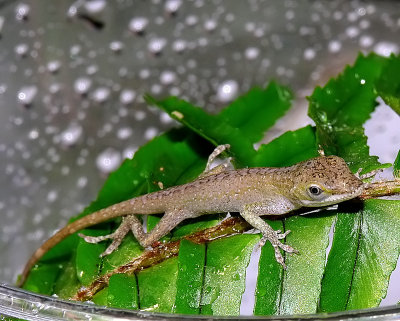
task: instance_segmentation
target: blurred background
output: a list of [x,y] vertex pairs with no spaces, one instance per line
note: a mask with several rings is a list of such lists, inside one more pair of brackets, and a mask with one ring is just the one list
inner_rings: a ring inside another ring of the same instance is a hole
[[[145,104],[142,97],[145,92],[158,97],[177,95],[214,113],[252,86],[263,86],[272,79],[289,86],[295,94],[293,108],[265,139],[269,140],[286,130],[298,128],[311,122],[306,115],[307,106],[306,97],[316,85],[321,85],[341,71],[347,63],[353,63],[359,52],[375,52],[384,56],[400,52],[400,1],[344,1],[246,0],[240,1],[218,0],[184,0],[112,1],[27,0],[23,1],[0,1],[0,249],[1,253],[0,282],[13,283],[29,255],[47,238],[94,199],[108,173],[116,169],[125,157],[131,157],[139,146],[175,124],[166,114]],[[393,162],[400,147],[399,117],[382,103],[376,110],[374,120],[365,124],[372,152],[383,162]]]

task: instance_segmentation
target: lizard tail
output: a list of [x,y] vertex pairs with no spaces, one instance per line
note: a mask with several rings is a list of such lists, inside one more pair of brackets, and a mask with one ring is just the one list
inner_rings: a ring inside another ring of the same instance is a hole
[[24,284],[31,270],[42,257],[46,253],[65,238],[84,228],[100,223],[113,218],[125,215],[132,214],[132,209],[123,202],[122,203],[106,208],[83,217],[69,224],[57,232],[39,247],[30,258],[26,264],[22,273],[17,282],[17,287],[22,287]]

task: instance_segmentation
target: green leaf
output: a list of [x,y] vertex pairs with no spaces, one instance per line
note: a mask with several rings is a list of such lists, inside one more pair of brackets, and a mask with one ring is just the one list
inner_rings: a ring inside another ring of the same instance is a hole
[[248,93],[240,97],[219,113],[216,118],[221,122],[227,123],[234,128],[239,128],[241,133],[253,143],[259,142],[264,137],[265,131],[273,126],[277,119],[281,118],[291,106],[292,95],[288,88],[281,86],[274,82],[270,82],[266,89],[256,88],[251,89]]
[[112,307],[128,309],[138,309],[138,289],[137,285],[136,276],[134,275],[115,274],[110,277],[107,296],[107,305]]
[[395,177],[399,178],[400,176],[400,149],[399,151],[393,165],[393,173],[394,177]]
[[391,56],[388,60],[388,62],[383,71],[381,76],[377,82],[376,88],[379,96],[398,114],[400,115],[400,81],[398,76],[400,73],[400,56]]
[[[282,267],[276,262],[274,248],[268,243],[262,247],[261,254],[258,266],[258,275],[255,296],[254,315],[264,316],[267,315],[275,315],[279,313],[279,309],[281,297],[281,293],[283,273]],[[279,230],[283,231],[283,224],[281,220],[269,221],[268,222],[274,230]]]
[[318,143],[324,148],[326,154],[330,155],[333,154],[343,157],[349,165],[352,171],[355,172],[361,167],[365,173],[376,169],[391,166],[379,164],[377,156],[369,156],[369,149],[367,145],[367,138],[364,134],[364,130],[362,126],[374,110],[377,104],[376,101],[377,95],[375,89],[375,83],[378,80],[387,61],[385,58],[372,54],[366,57],[360,55],[355,63],[353,67],[347,67],[343,73],[336,79],[331,79],[325,87],[317,87],[309,99],[310,103],[309,112],[309,116],[316,122]]
[[121,266],[131,261],[132,259],[141,255],[143,251],[143,249],[138,242],[130,232],[122,241],[121,245],[119,246],[117,251],[115,251],[108,255],[103,258],[103,262],[102,269],[100,274],[102,275],[115,269],[116,267]]
[[342,311],[346,309],[348,298],[351,288],[351,284],[353,275],[354,265],[357,259],[358,243],[360,236],[361,216],[361,212],[351,213],[343,213],[343,206],[340,206],[338,212],[332,248],[329,253],[326,268],[322,282],[319,311],[324,312]]
[[270,143],[261,145],[253,161],[254,166],[277,167],[290,166],[298,162],[314,157],[318,156],[316,145],[315,133],[315,129],[309,125],[295,131],[288,131],[272,141]]
[[201,314],[210,315],[239,315],[241,299],[245,289],[245,279],[246,269],[249,263],[251,253],[255,245],[260,239],[259,235],[255,235],[243,234],[217,240],[210,243],[207,248],[207,255],[203,291]]
[[108,302],[108,288],[105,288],[103,289],[94,295],[91,301],[97,305],[103,306],[107,306]]
[[140,308],[139,309],[154,312],[174,313],[174,306],[176,299],[176,294],[177,286],[176,284],[178,272],[178,257],[173,257],[159,264],[144,270],[138,274],[139,296]]
[[175,306],[175,313],[182,314],[199,314],[200,310],[201,295],[203,283],[206,249],[205,244],[195,244],[186,240],[182,240],[180,244],[178,260],[178,267],[177,288]]
[[324,272],[326,251],[329,241],[329,231],[336,217],[328,211],[323,211],[315,214],[311,214],[304,216],[297,216],[291,217],[285,220],[285,230],[293,231],[286,238],[287,243],[299,251],[300,255],[286,255],[286,259],[287,269],[284,273],[282,289],[282,294],[280,306],[280,314],[298,314],[315,313],[317,310],[321,284],[321,280]]
[[149,103],[156,105],[164,110],[173,118],[177,120],[189,128],[215,145],[230,143],[231,147],[229,151],[234,157],[236,162],[242,166],[249,165],[248,160],[251,160],[255,155],[253,144],[259,141],[267,130],[274,124],[276,120],[284,114],[290,106],[291,95],[287,88],[279,86],[272,82],[266,89],[254,89],[241,97],[226,108],[222,110],[220,114],[213,116],[205,112],[202,108],[196,107],[189,103],[175,97],[171,97],[161,101],[157,101],[149,96],[146,98]]
[[[77,246],[76,251],[76,259],[75,257],[77,276],[80,282],[84,285],[88,285],[98,277],[100,271],[102,258],[100,256],[105,250],[107,246],[107,242],[102,242],[94,244],[89,243],[82,239],[80,239]],[[93,228],[91,229],[86,229],[81,232],[85,235],[92,236],[97,236],[109,234],[110,231],[109,228],[99,228],[95,229]]]
[[378,306],[381,301],[386,295],[389,279],[392,272],[395,268],[400,254],[400,201],[377,200],[366,201],[361,228],[362,236],[359,246],[359,253],[355,268],[347,309],[358,309]]
[[[383,297],[385,297],[390,276],[396,266],[400,252],[400,206],[400,201],[376,200],[365,201],[364,208],[357,213],[357,217],[353,219],[354,213],[344,213],[339,215],[332,247],[329,256],[326,270],[322,285],[322,292],[320,300],[320,310],[325,312],[349,309],[358,309],[378,306]],[[338,220],[349,220],[354,222],[353,229],[349,235],[350,224],[344,223]]]
[[81,286],[81,284],[78,279],[75,265],[72,261],[68,261],[63,267],[55,283],[53,293],[64,299],[68,299],[72,297],[77,291]]
[[59,274],[62,267],[57,263],[51,263],[47,262],[46,264],[40,264],[32,269],[27,280],[26,281],[23,287],[26,290],[47,295],[52,295],[55,281]]

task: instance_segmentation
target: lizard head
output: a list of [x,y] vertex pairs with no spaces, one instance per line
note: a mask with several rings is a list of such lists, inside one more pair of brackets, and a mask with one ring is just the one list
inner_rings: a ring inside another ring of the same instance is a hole
[[348,166],[342,158],[335,156],[321,156],[300,163],[295,166],[293,178],[293,193],[302,206],[313,207],[325,206],[334,204],[357,197],[361,194],[364,188],[363,182],[351,172]]

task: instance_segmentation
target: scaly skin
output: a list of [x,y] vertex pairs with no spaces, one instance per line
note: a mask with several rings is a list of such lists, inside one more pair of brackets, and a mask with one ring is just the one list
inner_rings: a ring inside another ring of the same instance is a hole
[[[283,258],[280,249],[290,253],[296,252],[293,248],[280,242],[290,231],[283,233],[274,230],[259,216],[266,215],[282,215],[302,207],[320,207],[334,204],[357,197],[363,192],[364,186],[361,180],[350,171],[344,160],[336,156],[321,156],[284,168],[253,168],[234,170],[228,170],[223,166],[219,168],[220,173],[214,174],[212,170],[193,182],[137,197],[111,206],[84,217],[68,225],[60,230],[43,244],[32,256],[26,265],[19,283],[21,285],[25,282],[30,270],[46,252],[68,236],[80,230],[117,217],[124,216],[123,224],[112,234],[101,237],[91,237],[80,235],[88,242],[95,243],[111,237],[113,241],[103,255],[109,254],[118,247],[124,236],[131,230],[142,246],[147,247],[168,233],[184,219],[196,217],[205,214],[225,212],[239,212],[246,221],[259,230],[263,236],[260,244],[270,241],[275,250],[276,260],[285,267]],[[148,234],[144,233],[141,223],[135,215],[165,213],[156,227]],[[213,158],[223,150],[217,148],[217,152],[212,154]]]

